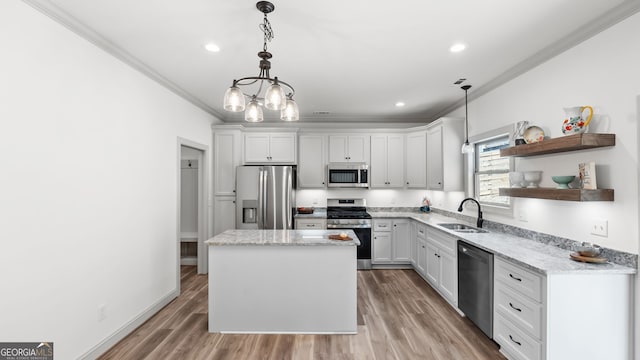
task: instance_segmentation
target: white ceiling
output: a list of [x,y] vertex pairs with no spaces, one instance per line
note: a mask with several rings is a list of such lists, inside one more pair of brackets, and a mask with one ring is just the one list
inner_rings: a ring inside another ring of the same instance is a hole
[[[294,86],[302,121],[326,122],[345,121],[426,122],[443,115],[462,104],[464,93],[454,81],[461,77],[474,87],[469,91],[470,99],[491,89],[634,13],[640,9],[639,0],[396,0],[391,2],[330,0],[317,1],[289,0],[273,0],[276,10],[268,16],[276,35],[268,50],[273,53],[271,74]],[[31,4],[226,122],[243,122],[243,113],[232,113],[222,110],[222,97],[234,78],[258,75],[258,53],[262,48],[262,34],[258,28],[263,17],[252,0],[24,0]],[[220,45],[221,52],[211,54],[202,48],[207,41]],[[467,49],[460,53],[451,53],[448,48],[456,42],[466,43]],[[265,109],[265,122],[278,121],[276,113]],[[396,101],[405,101],[406,107],[395,108]]]

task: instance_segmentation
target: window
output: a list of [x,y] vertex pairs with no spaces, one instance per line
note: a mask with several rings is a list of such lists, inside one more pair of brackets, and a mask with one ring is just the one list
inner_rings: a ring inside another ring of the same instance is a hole
[[475,169],[474,173],[475,193],[477,200],[484,204],[503,207],[509,207],[511,198],[506,196],[499,196],[499,188],[504,187],[509,187],[509,172],[511,169],[509,157],[500,157],[500,149],[504,148],[509,146],[509,135],[507,134],[495,138],[475,143]]
[[512,145],[513,125],[508,125],[470,138],[474,151],[465,156],[466,180],[466,190],[467,196],[474,197],[490,212],[495,212],[507,216],[511,214],[511,197],[499,196],[499,188],[509,187],[509,172],[514,170],[514,161],[512,157],[500,157],[500,149]]

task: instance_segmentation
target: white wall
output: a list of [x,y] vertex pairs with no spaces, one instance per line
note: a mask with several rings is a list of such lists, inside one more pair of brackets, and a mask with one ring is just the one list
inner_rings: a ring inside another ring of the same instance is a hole
[[[615,201],[582,203],[515,198],[515,218],[486,215],[488,219],[580,241],[591,241],[607,247],[631,253],[638,253],[638,142],[636,97],[640,92],[640,42],[636,41],[640,29],[640,14],[637,14],[479,98],[469,101],[470,136],[523,120],[542,127],[550,138],[562,137],[561,124],[564,117],[563,106],[592,105],[597,115],[592,122],[589,132],[610,132],[616,134],[616,147],[518,159],[515,166],[519,170],[543,170],[542,186],[554,187],[551,175],[577,175],[578,162],[595,161],[598,167],[597,177],[598,187],[615,189]],[[607,238],[591,235],[588,224],[593,219],[608,219],[609,234]],[[457,109],[452,115],[464,116],[464,109]],[[522,215],[527,222],[518,220]]]
[[[0,285],[2,289],[0,339],[4,341],[54,341],[57,359],[73,359],[81,356],[150,307],[176,291],[177,245],[176,241],[178,161],[178,136],[211,147],[210,123],[217,120],[25,4],[17,1],[2,1],[0,5],[0,80],[0,161],[2,172],[0,191],[2,240],[0,244]],[[98,306],[106,304],[106,319],[98,322]]]

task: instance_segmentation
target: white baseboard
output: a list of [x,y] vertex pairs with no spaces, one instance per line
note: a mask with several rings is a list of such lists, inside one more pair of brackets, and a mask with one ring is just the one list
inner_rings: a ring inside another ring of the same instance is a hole
[[128,335],[177,297],[179,294],[179,290],[174,290],[162,298],[146,310],[124,325],[114,333],[107,337],[84,354],[78,358],[80,359],[93,360],[103,354],[117,343]]
[[180,237],[182,239],[198,239],[198,233],[196,232],[181,232]]
[[184,257],[180,259],[180,264],[183,265],[193,265],[193,266],[197,265],[197,257]]

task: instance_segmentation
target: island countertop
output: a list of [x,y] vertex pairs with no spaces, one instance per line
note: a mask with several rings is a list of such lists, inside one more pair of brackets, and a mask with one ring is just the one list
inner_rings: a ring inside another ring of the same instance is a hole
[[[340,230],[228,230],[209,239],[204,243],[210,246],[253,246],[257,245],[266,246],[355,246],[360,245],[360,241],[352,230],[346,230],[342,229]],[[330,235],[337,235],[344,232],[353,240],[332,240],[327,237]]]

